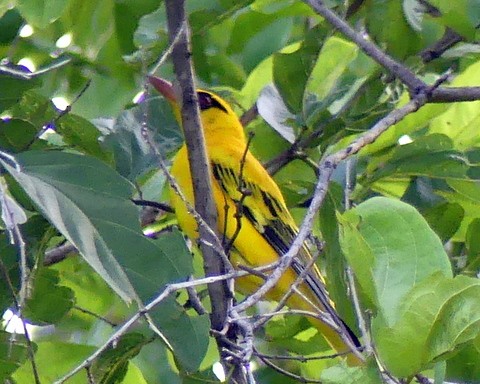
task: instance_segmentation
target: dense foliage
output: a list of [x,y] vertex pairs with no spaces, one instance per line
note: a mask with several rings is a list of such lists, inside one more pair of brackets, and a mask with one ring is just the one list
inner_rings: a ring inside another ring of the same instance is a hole
[[[24,338],[24,325],[17,323],[17,334],[12,336],[13,320],[0,331],[0,381],[7,383],[52,383],[80,364],[108,339],[114,330],[162,292],[167,284],[185,281],[189,276],[202,277],[202,257],[192,255],[171,214],[160,213],[153,224],[131,198],[167,202],[165,175],[140,131],[146,124],[163,157],[169,160],[183,139],[167,103],[154,92],[145,92],[145,77],[169,45],[164,5],[157,0],[6,0],[0,2],[0,142],[2,227],[0,246],[0,313],[9,310],[23,317],[31,340]],[[329,291],[341,316],[358,333],[358,316],[347,293],[346,264],[353,270],[364,319],[379,364],[394,377],[410,380],[418,373],[438,381],[480,382],[480,284],[477,277],[480,266],[480,168],[479,101],[428,104],[396,124],[337,168],[315,225],[315,234],[325,242],[325,250],[318,262],[327,277]],[[251,148],[273,174],[299,224],[317,183],[317,165],[323,156],[339,151],[391,111],[407,102],[409,95],[403,84],[338,32],[304,2],[293,0],[188,0],[194,63],[199,85],[219,92],[241,115],[257,103],[259,114],[245,128],[255,134]],[[324,2],[385,51],[431,85],[445,73],[447,84],[458,87],[480,85],[480,60],[477,43],[480,8],[479,0],[438,1],[403,0],[331,1]],[[164,339],[155,334],[143,319],[67,383],[192,383],[218,380],[211,370],[219,355],[209,332],[209,315],[199,315],[190,307],[186,291],[180,290],[149,312],[149,320],[162,332]],[[256,348],[266,354],[310,357],[328,353],[328,347],[302,316],[278,315],[256,334]],[[279,367],[300,376],[328,383],[381,383],[379,367],[373,358],[365,368],[347,368],[337,360],[274,360]],[[296,382],[256,359],[255,374],[259,384]],[[55,262],[51,253],[67,241],[75,247],[62,262]],[[449,34],[457,39],[446,50],[438,49],[436,43]],[[173,80],[172,67],[168,60],[155,73]],[[63,112],[59,108],[62,98],[70,106]],[[207,305],[203,285],[197,289]],[[262,303],[257,311],[272,309]]]

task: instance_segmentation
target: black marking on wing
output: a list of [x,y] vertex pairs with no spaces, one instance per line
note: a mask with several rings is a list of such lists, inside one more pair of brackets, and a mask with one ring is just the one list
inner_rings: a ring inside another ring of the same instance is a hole
[[[329,299],[328,294],[324,285],[313,275],[311,271],[308,271],[305,277],[304,281],[313,291],[323,307],[322,309],[331,316],[332,320],[346,332],[349,336],[354,345],[358,348],[360,348],[361,344],[358,338],[350,328],[340,317],[336,311],[333,307]],[[291,266],[299,277],[305,270],[305,266],[300,263],[298,259],[294,259]]]

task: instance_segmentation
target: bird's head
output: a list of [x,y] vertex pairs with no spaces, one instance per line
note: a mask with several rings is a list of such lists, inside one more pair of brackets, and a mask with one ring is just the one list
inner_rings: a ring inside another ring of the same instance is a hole
[[[206,136],[215,135],[227,134],[231,137],[235,135],[243,139],[244,135],[243,129],[239,120],[235,113],[227,102],[217,95],[209,91],[198,89],[197,94],[202,123]],[[152,86],[165,97],[172,107],[178,122],[181,123],[181,109],[177,94],[173,86],[169,81],[153,76],[149,76],[149,81]]]

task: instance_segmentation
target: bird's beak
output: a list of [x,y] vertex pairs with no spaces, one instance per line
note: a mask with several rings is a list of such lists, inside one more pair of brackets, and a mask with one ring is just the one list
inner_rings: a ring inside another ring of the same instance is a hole
[[177,104],[177,98],[172,83],[164,79],[151,75],[149,75],[148,78],[149,83],[169,101],[170,103]]

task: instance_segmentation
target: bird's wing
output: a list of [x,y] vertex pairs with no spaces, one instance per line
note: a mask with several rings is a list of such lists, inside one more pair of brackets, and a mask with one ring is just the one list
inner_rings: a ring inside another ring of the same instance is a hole
[[[280,256],[284,255],[290,248],[298,232],[297,227],[285,204],[284,200],[278,187],[258,161],[253,156],[249,155],[245,159],[243,168],[231,161],[226,161],[224,156],[217,158],[211,159],[213,175],[223,191],[227,196],[236,202],[240,201],[242,194],[239,190],[239,184],[243,183],[242,187],[250,193],[242,202],[242,213],[246,219],[250,220],[261,235]],[[324,309],[332,306],[325,289],[323,277],[314,265],[306,274],[305,281]],[[292,264],[292,268],[298,275],[303,274],[312,257],[305,246],[299,252]]]

